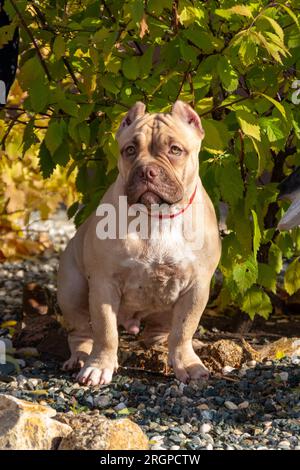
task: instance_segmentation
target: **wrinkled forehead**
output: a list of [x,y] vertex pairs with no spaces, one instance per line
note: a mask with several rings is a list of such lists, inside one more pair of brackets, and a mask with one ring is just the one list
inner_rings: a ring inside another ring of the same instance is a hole
[[186,147],[186,149],[191,151],[199,147],[200,141],[193,128],[177,117],[165,113],[148,114],[148,113],[135,121],[127,128],[121,131],[117,137],[120,148],[131,142],[138,143],[140,146],[147,145],[152,142],[163,145],[168,143],[171,141],[180,143]]

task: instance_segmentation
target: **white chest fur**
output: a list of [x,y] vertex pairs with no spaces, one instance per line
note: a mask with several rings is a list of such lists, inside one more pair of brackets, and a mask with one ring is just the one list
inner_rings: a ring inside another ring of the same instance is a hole
[[190,280],[191,268],[195,261],[195,257],[191,248],[185,239],[180,226],[180,219],[172,220],[170,224],[162,224],[158,219],[156,225],[151,232],[151,237],[147,240],[142,240],[138,233],[129,234],[127,239],[128,255],[124,260],[120,262],[120,267],[123,272],[124,269],[123,296],[123,301],[129,308],[133,308],[137,310],[141,308],[148,310],[159,308],[166,307],[174,303],[178,298],[180,294],[187,286]]

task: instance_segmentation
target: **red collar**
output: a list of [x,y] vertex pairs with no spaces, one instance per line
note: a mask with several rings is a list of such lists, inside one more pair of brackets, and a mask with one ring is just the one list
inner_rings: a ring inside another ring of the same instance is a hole
[[197,189],[197,184],[190,198],[189,199],[188,204],[177,212],[176,213],[166,214],[158,213],[160,214],[154,213],[153,215],[150,211],[149,216],[151,217],[155,217],[161,219],[172,219],[180,215],[185,212],[192,203],[195,197]]

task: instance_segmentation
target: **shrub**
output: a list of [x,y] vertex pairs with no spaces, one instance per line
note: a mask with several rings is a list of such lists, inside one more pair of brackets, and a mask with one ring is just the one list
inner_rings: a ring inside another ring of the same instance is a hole
[[[217,302],[221,309],[234,304],[253,317],[257,313],[267,318],[272,309],[270,294],[276,293],[276,278],[282,267],[282,258],[297,256],[300,244],[299,229],[279,234],[275,227],[286,205],[277,203],[277,183],[294,165],[299,164],[300,106],[296,104],[294,84],[300,68],[300,37],[299,6],[297,0],[283,1],[254,0],[243,4],[233,0],[180,1],[160,0],[89,0],[73,1],[61,0],[27,1],[7,0],[4,7],[21,27],[21,52],[18,82],[25,97],[16,119],[24,124],[23,147],[29,153],[34,146],[39,148],[39,162],[44,177],[48,178],[57,166],[69,166],[69,173],[77,169],[76,187],[82,195],[83,207],[79,210],[78,201],[69,208],[69,215],[75,215],[79,225],[96,206],[102,193],[115,176],[118,150],[114,137],[115,131],[128,108],[137,100],[145,101],[149,111],[165,111],[178,98],[190,102],[201,116],[206,135],[200,156],[201,178],[217,209],[220,200],[228,205],[227,228],[223,236],[223,252],[220,268],[224,276],[223,286]],[[299,262],[291,264],[287,281],[289,293],[299,288]]]

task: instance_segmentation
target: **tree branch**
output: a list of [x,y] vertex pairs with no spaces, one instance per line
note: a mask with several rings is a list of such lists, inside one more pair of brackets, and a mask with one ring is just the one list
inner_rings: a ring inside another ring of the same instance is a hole
[[34,46],[39,59],[42,66],[49,82],[52,81],[51,75],[41,53],[38,45],[32,33],[28,27],[25,21],[14,0],[10,0],[11,3],[17,15],[18,16],[23,27],[29,36]]
[[[42,24],[43,28],[44,28],[51,32],[56,36],[56,31],[49,25],[45,16],[36,5],[32,4],[32,6],[36,14],[40,20]],[[79,91],[80,91],[80,85],[77,79],[74,71],[70,63],[66,57],[62,57],[63,62],[69,73],[73,81],[73,82]]]

